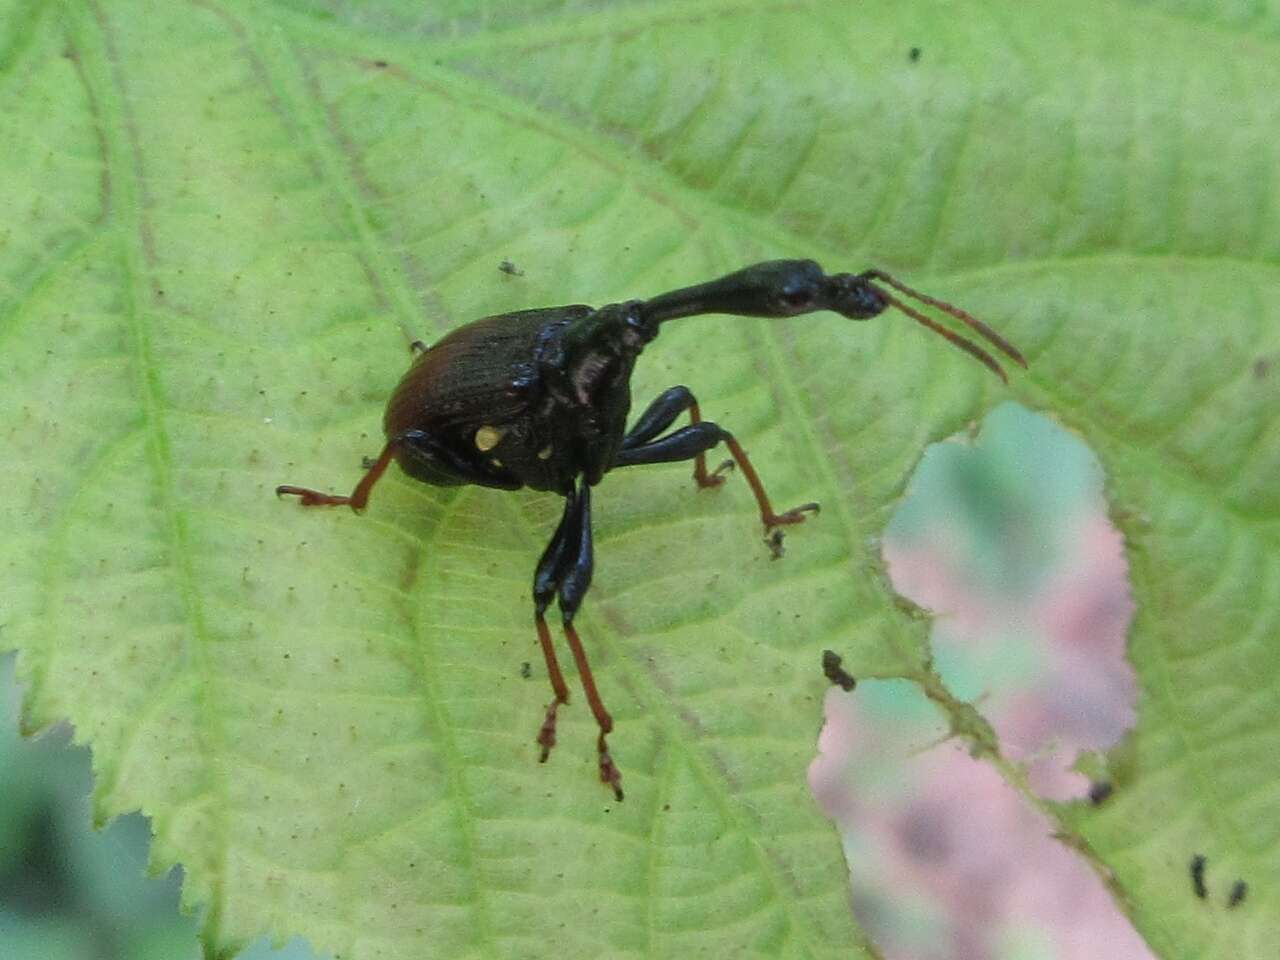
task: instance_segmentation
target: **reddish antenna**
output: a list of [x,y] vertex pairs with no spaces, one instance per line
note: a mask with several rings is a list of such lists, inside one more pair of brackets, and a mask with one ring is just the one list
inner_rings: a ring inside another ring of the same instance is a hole
[[[1023,368],[1027,368],[1027,362],[1020,351],[989,326],[962,309],[909,287],[884,271],[872,268],[861,275],[867,278],[880,281],[901,293],[921,303],[936,308],[967,325],[1003,353]],[[896,298],[881,291],[888,303],[976,358],[998,375],[1006,384],[1009,380],[1003,369],[994,357],[976,343],[950,330]]]

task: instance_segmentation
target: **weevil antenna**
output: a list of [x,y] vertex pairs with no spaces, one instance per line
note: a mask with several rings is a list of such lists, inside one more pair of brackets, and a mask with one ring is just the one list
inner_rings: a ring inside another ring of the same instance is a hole
[[1007,384],[1008,378],[1001,366],[990,354],[977,344],[942,325],[900,300],[880,290],[887,303],[929,329],[937,333],[956,346],[972,355],[989,368]]
[[[974,330],[1011,359],[1025,368],[1029,365],[1021,353],[1003,337],[982,321],[960,308],[920,292],[902,283],[886,272],[872,268],[861,275],[867,278],[880,281],[901,293],[919,302],[935,308],[961,321]],[[898,304],[899,308],[907,312],[902,306]]]

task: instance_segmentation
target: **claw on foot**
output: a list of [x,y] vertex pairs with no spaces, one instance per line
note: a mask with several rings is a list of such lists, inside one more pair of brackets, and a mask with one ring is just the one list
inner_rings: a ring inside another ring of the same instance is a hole
[[776,528],[766,535],[765,542],[769,548],[772,560],[777,560],[782,558],[785,554],[785,550],[783,545],[784,535],[782,530]]
[[546,762],[552,749],[556,743],[556,720],[557,710],[561,701],[553,700],[548,707],[536,741],[541,748],[540,762]]
[[276,486],[275,492],[278,497],[288,495],[299,497],[300,504],[304,506],[331,505],[346,505],[350,503],[351,497],[327,494],[313,490],[290,485]]
[[764,525],[767,531],[771,531],[774,527],[804,522],[807,513],[816,513],[820,511],[820,505],[814,501],[797,507],[780,514],[771,514],[763,518]]
[[718,487],[725,482],[727,473],[732,471],[735,465],[733,460],[727,459],[719,464],[716,468],[708,473],[703,465],[699,465],[700,469],[695,469],[694,477],[698,487],[702,489]]
[[616,800],[620,802],[625,798],[621,785],[621,774],[617,767],[614,763],[608,750],[604,732],[599,735],[597,744],[600,776],[601,781],[612,788]]

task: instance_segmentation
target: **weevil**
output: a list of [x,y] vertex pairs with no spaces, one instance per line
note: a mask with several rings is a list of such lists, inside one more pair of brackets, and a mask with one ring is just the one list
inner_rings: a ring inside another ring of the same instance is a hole
[[[387,443],[349,495],[340,496],[292,485],[277,486],[276,494],[298,496],[303,506],[348,506],[358,512],[365,508],[372,489],[394,459],[411,478],[438,486],[474,484],[506,491],[527,487],[564,496],[562,516],[534,571],[532,590],[535,628],[553,692],[535,741],[544,763],[555,745],[557,712],[570,698],[546,621],[547,608],[558,598],[562,627],[597,727],[598,776],[622,800],[621,775],[606,742],[614,723],[598,692],[574,619],[593,579],[591,490],[611,469],[692,459],[697,488],[717,487],[736,464],[754,496],[766,536],[819,510],[816,502],[777,512],[743,447],[728,429],[703,418],[695,395],[685,386],[671,387],[654,400],[628,428],[631,376],[637,358],[667,321],[709,313],[781,319],[828,309],[853,320],[868,320],[893,307],[966,351],[1007,381],[1003,368],[987,350],[916,309],[894,293],[944,313],[968,326],[1010,359],[1025,367],[1027,361],[1005,338],[963,310],[913,290],[881,270],[828,275],[812,260],[775,260],[756,264],[719,278],[652,297],[594,307],[571,305],[524,310],[481,318],[451,332],[429,347],[415,341],[416,358],[390,397],[383,422]],[[723,443],[733,458],[708,471],[707,452]],[[689,425],[670,429],[687,412]]]

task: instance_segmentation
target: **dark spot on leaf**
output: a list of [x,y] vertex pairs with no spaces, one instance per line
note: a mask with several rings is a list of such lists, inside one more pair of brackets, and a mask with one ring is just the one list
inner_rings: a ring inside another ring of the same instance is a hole
[[1207,895],[1205,880],[1206,857],[1201,854],[1195,854],[1190,861],[1190,869],[1193,891],[1198,898],[1205,899]]
[[824,675],[832,684],[840,687],[847,692],[854,690],[857,680],[842,667],[842,658],[831,650],[824,650],[822,657],[822,667]]
[[1246,897],[1248,889],[1247,883],[1243,880],[1237,880],[1233,885],[1230,892],[1227,904],[1228,908],[1234,908],[1240,904]]
[[898,826],[897,834],[903,847],[916,861],[924,863],[940,862],[948,859],[951,848],[950,839],[946,829],[948,821],[934,812],[918,806],[907,813]]
[[780,559],[784,556],[785,552],[783,545],[784,536],[781,529],[775,529],[767,536],[765,541],[769,548],[772,560],[776,560]]

